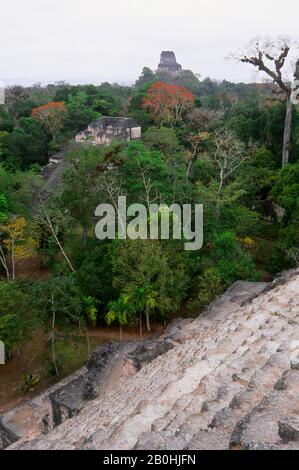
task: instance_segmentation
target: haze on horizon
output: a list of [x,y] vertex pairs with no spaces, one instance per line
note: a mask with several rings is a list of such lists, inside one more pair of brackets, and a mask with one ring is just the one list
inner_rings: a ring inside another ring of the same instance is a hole
[[1,4],[0,57],[0,79],[7,84],[19,83],[26,84],[37,82],[47,83],[63,80],[73,83],[100,83],[104,81],[124,83],[133,83],[140,74],[144,65],[156,70],[161,50],[174,50],[177,60],[184,69],[190,69],[203,78],[208,76],[214,79],[249,82],[262,80],[250,66],[226,59],[230,51],[243,49],[249,40],[257,35],[270,36],[287,35],[295,38],[298,33],[299,0],[285,0],[282,7],[273,5],[273,0],[252,0],[246,3],[235,0],[187,0],[183,2],[176,0],[115,0],[111,2],[99,0],[11,0]]

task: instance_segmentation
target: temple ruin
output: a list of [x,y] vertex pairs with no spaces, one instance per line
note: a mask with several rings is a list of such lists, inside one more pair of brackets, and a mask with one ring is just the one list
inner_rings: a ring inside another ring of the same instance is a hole
[[173,74],[179,74],[182,70],[182,66],[176,62],[176,57],[173,51],[162,51],[160,58],[160,62],[158,65],[158,72],[167,72]]
[[79,132],[76,136],[76,142],[81,143],[90,143],[96,145],[107,145],[114,139],[119,139],[127,141],[139,139],[141,138],[141,128],[133,118],[123,117],[110,117],[104,116],[99,118],[88,126],[86,130]]

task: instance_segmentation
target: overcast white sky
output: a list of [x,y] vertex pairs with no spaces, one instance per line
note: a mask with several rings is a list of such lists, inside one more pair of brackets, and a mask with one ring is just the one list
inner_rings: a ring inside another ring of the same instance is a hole
[[104,81],[134,82],[145,64],[155,70],[161,50],[174,50],[179,63],[204,77],[237,81],[251,81],[257,79],[251,67],[224,59],[229,52],[240,48],[256,35],[289,35],[298,39],[299,0],[285,0],[281,3],[275,0],[56,0],[0,0],[0,79],[8,83],[34,81],[51,82],[55,80],[97,83]]

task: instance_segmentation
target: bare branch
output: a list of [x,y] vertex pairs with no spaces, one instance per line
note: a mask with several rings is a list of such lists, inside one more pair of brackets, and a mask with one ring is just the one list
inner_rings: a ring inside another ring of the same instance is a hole
[[241,166],[249,156],[247,151],[243,143],[239,141],[231,131],[226,130],[224,131],[219,131],[215,133],[214,144],[215,148],[210,155],[210,159],[218,169],[219,173],[219,182],[218,193],[220,194],[229,176],[233,174],[239,166]]
[[5,270],[7,278],[8,280],[10,277],[10,276],[7,263],[5,255],[1,246],[0,247],[0,259],[1,263]]
[[75,270],[70,260],[64,250],[58,238],[54,229],[53,224],[46,209],[44,205],[42,203],[42,205],[47,222],[52,233],[54,237],[56,243],[59,247],[70,268],[72,272],[75,272]]
[[285,94],[290,95],[291,91],[291,87],[287,80],[284,79],[282,75],[282,71],[285,65],[286,60],[289,56],[291,48],[291,43],[290,39],[264,40],[260,38],[254,39],[254,46],[250,45],[248,47],[249,51],[246,53],[238,54],[237,57],[241,62],[251,64],[259,70],[267,74],[281,89]]

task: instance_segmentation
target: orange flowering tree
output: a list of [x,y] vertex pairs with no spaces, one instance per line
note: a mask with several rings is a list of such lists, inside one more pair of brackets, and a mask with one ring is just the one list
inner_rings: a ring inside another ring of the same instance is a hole
[[67,108],[63,102],[48,102],[47,104],[43,105],[37,107],[32,110],[31,116],[39,121],[47,130],[55,141],[58,133],[63,127],[67,112]]
[[157,82],[150,86],[148,90],[147,95],[142,102],[142,108],[150,112],[154,120],[167,122],[171,127],[175,127],[182,118],[185,113],[193,108],[195,103],[195,99],[193,95],[186,87],[178,85],[174,85],[162,82]]

